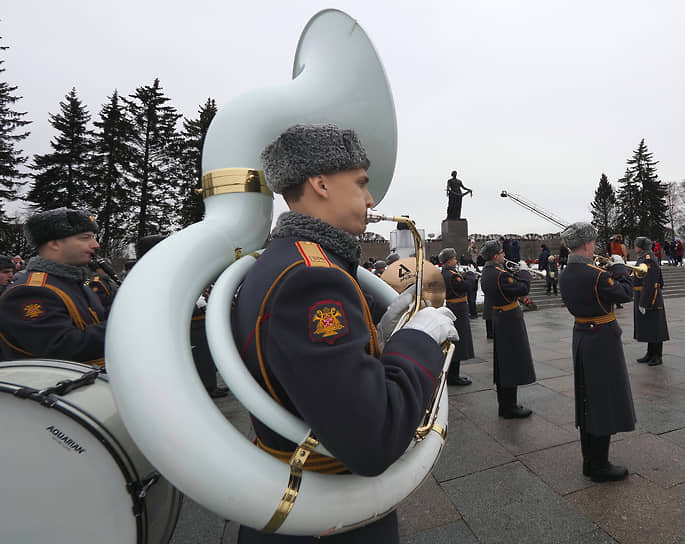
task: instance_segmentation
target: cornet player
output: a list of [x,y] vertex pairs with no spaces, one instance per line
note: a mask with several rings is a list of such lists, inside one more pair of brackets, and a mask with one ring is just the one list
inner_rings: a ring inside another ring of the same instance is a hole
[[504,267],[505,255],[501,244],[495,240],[490,240],[483,245],[480,252],[486,262],[482,271],[481,286],[492,307],[492,319],[494,339],[494,382],[496,386],[500,417],[507,419],[529,417],[532,411],[517,404],[517,386],[533,383],[536,379],[523,313],[518,302],[517,297],[528,295],[531,278],[524,261],[521,265],[519,273],[515,275]]
[[446,305],[456,316],[455,325],[459,335],[459,341],[455,343],[456,349],[447,376],[448,385],[466,386],[472,383],[469,378],[460,376],[460,361],[473,358],[474,354],[469,315],[467,291],[469,287],[463,276],[457,269],[457,256],[455,248],[443,248],[438,255],[439,260],[442,265],[442,276],[445,283],[446,295]]
[[597,233],[589,223],[574,223],[560,233],[571,251],[567,266],[560,274],[561,296],[569,311],[575,318],[572,346],[575,388],[576,424],[580,431],[581,447],[583,458],[583,474],[598,482],[624,479],[628,474],[627,468],[609,463],[608,456],[611,434],[634,430],[635,416],[630,385],[621,342],[621,331],[612,309],[615,303],[629,301],[632,295],[632,282],[621,256],[613,254],[609,262],[609,271],[595,266],[593,258]]
[[649,238],[641,236],[636,238],[634,248],[637,254],[636,265],[646,264],[648,271],[644,278],[634,277],[634,338],[640,342],[647,342],[647,353],[636,361],[640,363],[647,363],[651,366],[662,365],[662,356],[663,342],[669,340],[669,336],[662,292],[663,282],[659,260],[652,251],[652,243]]
[[[312,454],[303,468],[327,473],[350,472],[368,476],[380,474],[404,453],[428,405],[444,360],[440,343],[457,335],[449,309],[428,307],[418,312],[405,326],[390,337],[395,324],[409,307],[411,292],[399,297],[384,314],[377,334],[374,322],[375,308],[365,298],[355,277],[361,251],[357,237],[366,229],[367,210],[375,204],[368,188],[367,155],[355,132],[330,125],[298,125],[289,128],[262,152],[262,161],[268,186],[275,192],[282,194],[291,211],[281,215],[272,234],[272,242],[246,277],[235,308],[236,342],[250,371],[271,396],[310,425],[314,435],[336,458]],[[332,542],[398,543],[397,515],[393,513],[369,525],[331,538]],[[287,463],[296,446],[253,418],[258,446]],[[266,534],[242,526],[238,542],[326,542],[328,538],[295,537]]]

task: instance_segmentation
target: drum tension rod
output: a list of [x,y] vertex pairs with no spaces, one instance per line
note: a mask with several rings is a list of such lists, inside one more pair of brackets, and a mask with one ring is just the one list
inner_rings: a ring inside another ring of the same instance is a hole
[[50,407],[54,405],[57,400],[54,396],[63,396],[76,389],[86,385],[92,385],[100,374],[105,371],[102,369],[95,369],[84,374],[79,378],[71,380],[63,380],[51,387],[40,390],[34,388],[26,387],[21,388],[15,391],[14,395],[20,398],[27,398],[38,402],[42,405]]
[[159,480],[161,476],[158,472],[152,472],[140,481],[128,483],[126,487],[133,500],[134,504],[133,511],[135,516],[140,516],[143,512],[144,501],[150,488]]

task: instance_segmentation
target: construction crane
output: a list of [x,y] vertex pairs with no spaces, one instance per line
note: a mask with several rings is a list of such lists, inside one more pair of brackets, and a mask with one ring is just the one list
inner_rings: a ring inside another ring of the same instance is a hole
[[500,196],[503,198],[509,198],[521,206],[530,211],[554,224],[562,229],[566,228],[569,223],[555,215],[541,208],[532,202],[517,194],[511,193],[505,190],[502,190]]

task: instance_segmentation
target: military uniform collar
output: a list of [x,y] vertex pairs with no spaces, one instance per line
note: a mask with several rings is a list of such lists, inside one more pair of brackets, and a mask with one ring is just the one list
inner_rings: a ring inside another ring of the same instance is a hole
[[578,263],[583,264],[592,264],[594,263],[593,259],[577,254],[571,253],[568,257],[568,259],[567,263],[570,264]]
[[272,238],[298,237],[318,243],[326,250],[334,253],[352,265],[358,265],[361,254],[361,249],[358,239],[354,236],[318,219],[293,211],[289,211],[280,215],[272,234]]
[[28,262],[26,268],[27,272],[44,272],[56,276],[77,281],[81,283],[85,282],[88,277],[88,269],[85,267],[75,266],[63,264],[40,256],[34,256]]

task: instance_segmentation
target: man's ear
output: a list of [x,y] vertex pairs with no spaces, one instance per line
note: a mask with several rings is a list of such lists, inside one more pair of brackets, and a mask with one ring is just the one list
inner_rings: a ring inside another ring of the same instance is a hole
[[315,176],[310,176],[307,180],[308,184],[309,183],[316,195],[322,198],[328,198],[329,195],[327,187],[327,178],[323,175],[317,175]]

